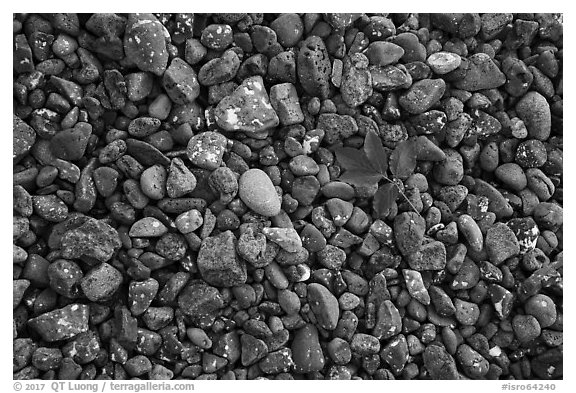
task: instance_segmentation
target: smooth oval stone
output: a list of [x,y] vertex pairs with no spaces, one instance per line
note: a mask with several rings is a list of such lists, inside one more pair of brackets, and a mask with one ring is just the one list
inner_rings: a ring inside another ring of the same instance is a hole
[[129,232],[129,236],[134,237],[157,237],[161,236],[167,232],[168,230],[164,224],[157,219],[153,217],[145,217],[133,224]]
[[449,73],[459,67],[461,63],[461,57],[457,54],[449,52],[445,52],[441,51],[433,54],[428,57],[427,63],[434,72],[435,73],[440,75]]
[[322,349],[319,342],[318,333],[317,329],[313,324],[308,324],[296,331],[291,348],[293,356],[295,373],[307,373],[317,371],[321,371],[324,367],[325,361]]
[[370,44],[364,53],[369,60],[369,64],[379,66],[384,66],[396,63],[404,54],[404,50],[401,46],[394,44],[390,42],[380,41],[375,41]]
[[259,169],[254,168],[243,173],[239,180],[239,190],[238,194],[240,198],[250,209],[259,214],[270,217],[280,213],[281,205],[279,198],[272,182],[266,173]]
[[338,323],[339,315],[339,308],[338,301],[334,295],[323,285],[316,283],[308,284],[307,290],[308,294],[308,301],[313,312],[317,319],[319,325],[326,330],[335,330]]
[[529,137],[543,141],[547,139],[550,135],[551,129],[551,118],[550,107],[545,97],[540,94],[541,93],[530,91],[520,99],[516,105],[516,111],[518,116],[524,123],[528,131]]

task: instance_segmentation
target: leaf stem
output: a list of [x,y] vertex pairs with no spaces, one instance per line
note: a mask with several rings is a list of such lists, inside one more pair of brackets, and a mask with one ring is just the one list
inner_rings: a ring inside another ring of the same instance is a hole
[[383,176],[384,179],[393,184],[397,189],[400,195],[402,195],[405,200],[417,214],[421,216],[421,215],[409,199],[396,183],[386,176]]

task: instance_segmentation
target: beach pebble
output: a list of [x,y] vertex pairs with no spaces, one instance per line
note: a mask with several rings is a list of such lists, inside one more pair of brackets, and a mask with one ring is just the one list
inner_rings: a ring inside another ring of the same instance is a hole
[[238,194],[241,200],[251,209],[257,213],[268,217],[275,216],[280,213],[281,205],[279,198],[272,182],[266,173],[259,169],[253,168],[243,173],[239,180]]
[[335,296],[323,285],[317,283],[313,283],[307,285],[308,302],[312,311],[315,315],[319,325],[326,330],[333,330],[336,328],[340,315],[338,302]]

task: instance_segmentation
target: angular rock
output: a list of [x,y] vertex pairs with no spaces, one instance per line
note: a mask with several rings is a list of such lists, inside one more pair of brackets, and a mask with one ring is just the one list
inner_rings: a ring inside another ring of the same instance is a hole
[[241,345],[241,364],[246,367],[250,366],[256,363],[260,360],[264,358],[268,353],[268,347],[264,341],[260,340],[249,334],[244,334],[240,337]]
[[203,240],[198,254],[197,261],[198,268],[202,277],[208,284],[220,287],[230,287],[245,283],[247,278],[246,266],[236,253],[236,239],[234,235],[231,231],[226,231],[216,236],[210,237]]
[[405,336],[402,334],[400,334],[390,340],[382,350],[380,354],[381,359],[389,366],[394,374],[398,375],[402,372],[409,357],[409,352],[407,342]]
[[111,259],[116,251],[121,248],[121,242],[117,231],[109,225],[103,221],[92,218],[88,218],[85,222],[79,226],[66,232],[61,239],[61,243],[62,257],[70,259],[81,258],[85,260],[94,261],[105,262]]
[[177,300],[179,309],[187,316],[197,324],[204,325],[211,325],[215,319],[219,310],[224,306],[224,302],[219,291],[214,287],[207,285],[204,281],[196,280],[189,283],[180,293]]
[[425,350],[423,354],[424,367],[428,370],[431,378],[435,380],[454,380],[459,379],[459,375],[454,358],[442,347],[437,345],[429,345]]
[[279,125],[279,119],[271,104],[261,76],[254,76],[243,80],[242,84],[229,96],[226,97],[219,102],[215,110],[216,123],[222,128],[227,131],[236,131],[257,132],[264,131]]
[[79,334],[88,330],[89,306],[82,304],[70,304],[62,308],[45,313],[28,321],[28,325],[38,333],[45,341],[50,342],[58,341],[72,338]]
[[299,100],[295,86],[291,83],[285,83],[272,86],[270,90],[270,99],[272,107],[277,114],[281,125],[286,126],[297,124],[304,121],[304,115],[300,106]]
[[394,233],[397,247],[402,254],[405,255],[413,254],[421,249],[423,239],[426,225],[424,219],[419,214],[412,212],[406,212],[396,216],[394,223]]
[[107,263],[102,263],[88,272],[81,281],[80,285],[85,296],[92,302],[103,301],[108,300],[119,288],[123,281],[122,274],[114,267]]
[[196,73],[190,65],[180,58],[176,57],[172,61],[170,65],[163,74],[162,85],[172,101],[178,104],[186,104],[194,101],[200,94],[200,85],[199,85]]
[[394,304],[389,300],[385,300],[379,304],[376,314],[376,321],[372,331],[372,335],[380,340],[389,338],[394,336],[401,332],[402,328],[402,320],[398,310]]
[[15,115],[13,115],[13,159],[18,160],[28,153],[34,144],[36,140],[36,133],[34,129]]
[[170,198],[179,198],[193,191],[197,184],[197,179],[180,158],[176,157],[172,159],[168,173],[168,177],[166,183],[166,187],[167,193]]
[[501,86],[506,82],[506,77],[487,54],[483,53],[476,53],[468,58],[465,70],[465,74],[463,78],[455,82],[455,86],[456,88],[473,92],[480,90],[491,89]]
[[485,241],[485,247],[491,262],[498,266],[507,259],[520,253],[520,247],[517,239],[512,230],[504,223],[497,223],[488,229]]

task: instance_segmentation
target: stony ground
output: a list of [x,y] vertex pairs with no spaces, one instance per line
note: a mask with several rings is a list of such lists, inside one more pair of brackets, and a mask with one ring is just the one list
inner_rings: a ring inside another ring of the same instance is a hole
[[556,379],[563,377],[563,28],[559,14],[72,14],[15,14],[13,18],[13,241],[13,370],[15,379]]

